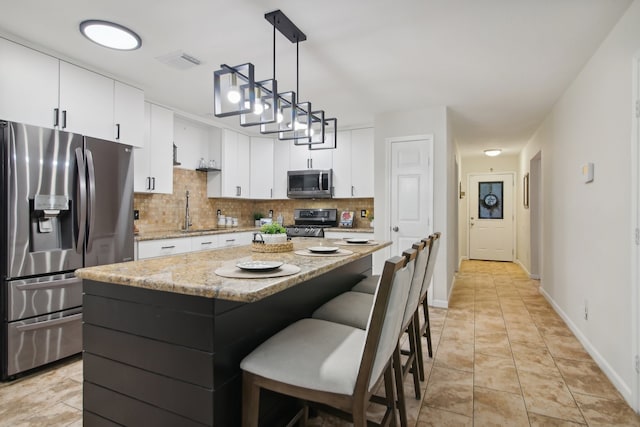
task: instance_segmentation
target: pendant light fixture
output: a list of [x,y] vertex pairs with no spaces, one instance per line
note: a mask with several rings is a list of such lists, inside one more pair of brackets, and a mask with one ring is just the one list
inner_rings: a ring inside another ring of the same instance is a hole
[[[221,117],[240,115],[240,126],[260,126],[261,134],[278,134],[279,140],[292,140],[295,145],[321,145],[325,148],[336,148],[337,142],[336,129],[337,119],[325,119],[325,113],[321,110],[313,110],[311,102],[299,102],[299,42],[306,40],[306,36],[279,10],[265,14],[265,19],[273,25],[273,78],[255,82],[253,64],[249,63],[232,67],[225,64],[221,65],[221,69],[214,72],[214,116]],[[291,91],[279,93],[276,77],[276,29],[291,42],[296,44],[296,92]],[[333,141],[326,141],[325,135],[332,135]]]

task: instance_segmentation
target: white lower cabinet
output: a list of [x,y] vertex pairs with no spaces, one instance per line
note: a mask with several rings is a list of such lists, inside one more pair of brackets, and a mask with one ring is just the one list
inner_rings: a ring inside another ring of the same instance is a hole
[[138,259],[142,259],[163,256],[174,255],[189,252],[191,251],[191,237],[186,237],[184,238],[176,238],[156,240],[147,240],[138,242]]
[[237,233],[233,233],[223,234],[219,235],[219,247],[226,247],[235,246],[246,245],[250,244],[253,238],[253,232],[239,232]]
[[191,242],[191,251],[193,252],[217,248],[219,245],[219,235],[204,235],[202,236],[194,236],[190,238]]
[[245,245],[249,245],[253,238],[253,232],[232,232],[232,233],[192,236],[165,239],[141,241],[137,242],[137,259],[142,259],[186,253],[218,248]]

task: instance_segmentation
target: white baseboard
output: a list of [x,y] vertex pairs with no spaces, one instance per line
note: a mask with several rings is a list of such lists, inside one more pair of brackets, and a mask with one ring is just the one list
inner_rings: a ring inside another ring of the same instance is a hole
[[518,265],[524,270],[527,275],[527,276],[531,277],[531,275],[530,273],[524,264],[518,259],[516,259],[515,262]]
[[461,266],[462,262],[469,259],[467,256],[462,256],[459,258],[458,267],[458,272]]
[[448,302],[445,300],[434,300],[436,299],[432,300],[430,306],[441,308],[448,309]]
[[554,309],[557,313],[564,321],[596,363],[609,379],[631,407],[635,407],[632,401],[632,391],[630,385],[626,383],[615,371],[592,344],[588,339],[572,321],[567,315],[555,302],[547,292],[540,286],[540,292]]
[[540,280],[540,276],[537,274],[529,274],[529,278],[535,280]]

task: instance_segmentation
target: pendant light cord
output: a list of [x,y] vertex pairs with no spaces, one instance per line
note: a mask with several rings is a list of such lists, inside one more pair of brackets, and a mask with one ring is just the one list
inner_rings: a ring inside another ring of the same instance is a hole
[[275,82],[276,78],[276,27],[275,22],[274,20],[273,31],[273,79]]

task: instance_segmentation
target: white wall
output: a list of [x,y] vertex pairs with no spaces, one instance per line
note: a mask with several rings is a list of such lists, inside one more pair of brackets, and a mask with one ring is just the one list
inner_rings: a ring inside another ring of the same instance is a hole
[[[468,209],[469,192],[468,185],[468,175],[475,173],[491,173],[514,172],[519,171],[519,157],[516,155],[502,155],[495,157],[489,157],[483,154],[472,156],[463,156],[461,160],[461,173],[460,182],[462,190],[465,194],[464,198],[458,200],[458,208],[460,214],[458,218],[459,234],[459,259],[468,259],[468,222],[470,215]],[[516,174],[516,189],[513,194],[516,199],[516,206],[522,200],[519,191],[518,174]]]
[[[632,294],[630,249],[632,236],[630,168],[632,116],[632,57],[640,48],[640,1],[636,0],[557,103],[520,156],[521,175],[529,170],[529,161],[538,151],[542,151],[542,191],[544,195],[542,234],[542,291],[564,318],[588,350],[629,402],[635,373],[633,366],[631,298]],[[595,181],[588,184],[583,183],[581,167],[586,161],[595,163]],[[528,245],[528,230],[521,230],[522,245]],[[588,303],[588,321],[584,319],[584,301]],[[518,217],[527,217],[530,212],[520,209]]]
[[[386,168],[387,156],[387,148],[384,140],[388,138],[421,135],[434,135],[434,231],[439,231],[443,233],[434,274],[433,291],[433,305],[446,306],[455,268],[455,255],[452,263],[449,254],[451,250],[451,239],[457,239],[457,224],[456,219],[447,215],[455,210],[455,185],[454,166],[456,150],[450,135],[446,106],[432,108],[379,114],[375,118],[375,189],[374,210],[376,214],[376,238],[388,238],[389,223],[387,194],[389,183],[389,172]],[[379,272],[381,265],[375,265],[374,269]],[[383,262],[382,256],[375,263]],[[385,257],[392,256],[387,250]]]

